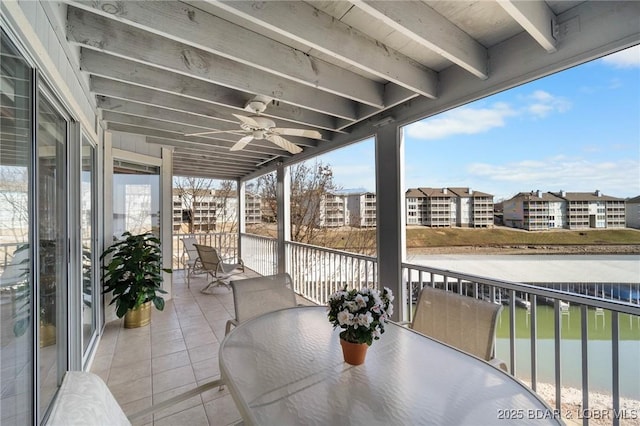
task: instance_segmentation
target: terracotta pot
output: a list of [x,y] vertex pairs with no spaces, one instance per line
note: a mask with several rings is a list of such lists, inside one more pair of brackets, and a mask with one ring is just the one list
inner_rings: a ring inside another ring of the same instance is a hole
[[352,365],[360,365],[364,363],[368,346],[366,343],[361,344],[349,342],[343,339],[339,339],[341,344],[343,353],[344,361]]
[[135,328],[145,326],[149,324],[151,320],[151,301],[149,301],[144,303],[137,308],[128,310],[124,317],[124,328]]

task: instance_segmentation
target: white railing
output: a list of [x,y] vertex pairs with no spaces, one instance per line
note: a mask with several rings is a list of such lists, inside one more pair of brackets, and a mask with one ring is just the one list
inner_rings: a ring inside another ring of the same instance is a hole
[[173,234],[173,268],[184,269],[187,258],[182,241],[184,237],[194,237],[198,244],[206,245],[216,248],[221,256],[225,261],[233,263],[237,262],[238,250],[238,233],[205,233],[183,234]]
[[[499,320],[496,343],[496,356],[505,362],[512,374],[527,383],[558,409],[556,414],[588,425],[590,420],[606,416],[614,426],[625,420],[640,418],[640,365],[637,360],[640,349],[640,283],[626,287],[635,295],[627,302],[614,299],[614,292],[598,291],[599,297],[477,276],[429,267],[402,263],[403,281],[401,294],[396,296],[396,305],[401,319],[410,321],[418,292],[427,285],[505,305]],[[377,287],[377,258],[293,242],[286,242],[286,271],[292,276],[296,292],[317,303],[325,304],[330,293],[344,287]],[[262,274],[272,274],[277,270],[277,241],[270,238],[242,235],[242,257],[250,260],[250,268]],[[571,400],[576,394],[579,401]]]
[[377,259],[373,257],[292,242],[286,242],[287,270],[292,277],[295,291],[307,298],[319,304],[326,304],[330,294],[345,287],[352,288],[372,287],[370,288],[378,288],[377,275]]
[[271,275],[278,273],[277,245],[278,243],[276,239],[249,234],[241,234],[241,257],[246,267],[262,275]]

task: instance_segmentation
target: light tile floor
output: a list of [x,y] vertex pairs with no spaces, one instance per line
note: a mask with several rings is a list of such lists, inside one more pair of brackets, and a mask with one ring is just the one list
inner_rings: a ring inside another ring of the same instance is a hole
[[[234,316],[232,292],[222,287],[216,287],[211,295],[199,292],[206,284],[204,275],[192,277],[189,289],[186,284],[182,270],[173,273],[173,299],[167,302],[163,311],[153,309],[151,326],[134,329],[124,329],[120,319],[107,324],[90,371],[102,377],[127,415],[134,413],[172,397],[219,378],[218,352],[220,343],[223,339],[226,321]],[[152,425],[156,426],[173,425],[227,425],[239,422],[241,418],[227,389],[220,391],[217,387],[175,405],[135,421],[134,425]],[[248,270],[244,275],[236,275],[236,279],[258,275]]]

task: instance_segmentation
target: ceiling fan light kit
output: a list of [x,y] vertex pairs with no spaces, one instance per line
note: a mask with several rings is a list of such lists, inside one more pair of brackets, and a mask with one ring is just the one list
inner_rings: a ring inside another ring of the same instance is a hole
[[266,110],[267,105],[266,98],[258,96],[246,104],[245,109],[254,113],[254,115],[248,116],[236,114],[232,114],[240,123],[240,130],[214,130],[203,132],[184,135],[187,136],[195,136],[218,133],[246,134],[229,149],[232,151],[237,151],[242,149],[252,140],[267,140],[292,154],[302,153],[302,149],[280,135],[286,135],[310,138],[315,139],[322,139],[320,131],[291,128],[277,128],[274,121],[266,117],[259,115]]

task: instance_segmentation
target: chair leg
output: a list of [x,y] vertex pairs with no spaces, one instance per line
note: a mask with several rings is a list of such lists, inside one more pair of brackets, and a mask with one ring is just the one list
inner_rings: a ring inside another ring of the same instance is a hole
[[209,294],[207,292],[207,291],[211,286],[215,287],[222,286],[226,287],[230,292],[231,289],[230,284],[226,282],[221,279],[215,279],[206,285],[201,291],[201,293]]

